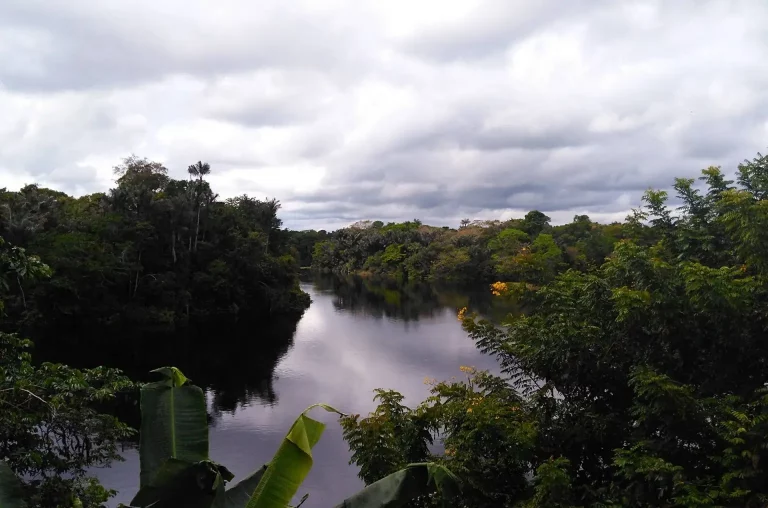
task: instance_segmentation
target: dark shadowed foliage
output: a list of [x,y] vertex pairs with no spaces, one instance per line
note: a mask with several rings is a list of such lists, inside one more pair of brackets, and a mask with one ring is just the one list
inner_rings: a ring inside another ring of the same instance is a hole
[[54,270],[51,279],[40,284],[32,279],[11,288],[7,301],[8,324],[22,328],[113,325],[171,329],[193,322],[286,314],[300,315],[309,303],[308,298],[298,287],[298,262],[291,253],[277,215],[280,205],[276,200],[261,201],[245,196],[220,201],[204,179],[212,169],[201,161],[189,167],[190,180],[172,180],[162,164],[132,156],[116,167],[117,185],[108,192],[76,198],[31,184],[16,192],[0,191],[0,233],[11,243],[41,257]]

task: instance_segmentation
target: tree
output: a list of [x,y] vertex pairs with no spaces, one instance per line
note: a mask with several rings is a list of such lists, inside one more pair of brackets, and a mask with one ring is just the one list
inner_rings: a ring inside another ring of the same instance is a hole
[[[540,281],[550,281],[556,274],[562,261],[562,252],[555,242],[552,236],[548,234],[539,234],[530,246],[531,264],[537,272],[536,278]],[[532,278],[527,280],[534,280]]]
[[753,195],[756,200],[761,201],[768,198],[768,157],[758,152],[757,156],[751,161],[746,160],[738,166],[737,174],[737,181],[743,188],[747,192]]
[[[452,506],[480,508],[512,505],[514,501],[524,496],[527,490],[524,474],[532,455],[536,434],[535,428],[523,407],[523,398],[501,380],[468,367],[460,367],[468,375],[465,382],[433,382],[431,397],[414,409],[402,404],[403,395],[389,390],[376,390],[375,399],[379,404],[375,411],[363,419],[356,414],[342,419],[344,434],[352,452],[352,461],[360,467],[359,477],[370,485],[411,461],[432,461],[445,465],[462,479],[462,493]],[[437,447],[433,441],[433,429],[439,431],[443,441]],[[442,453],[431,453],[431,449],[443,449]],[[431,506],[426,501],[416,506]]]
[[[573,223],[555,227],[549,225],[549,218],[540,212],[534,211],[527,214],[526,219],[467,221],[458,229],[425,225],[416,220],[389,224],[378,228],[361,223],[336,231],[325,238],[320,257],[313,257],[312,266],[316,271],[326,272],[373,275],[400,281],[448,281],[461,283],[521,280],[528,278],[528,282],[540,282],[542,278],[551,278],[554,272],[564,266],[560,260],[579,270],[588,270],[601,263],[610,252],[615,242],[625,235],[624,226],[620,224],[604,225],[591,222],[587,216],[576,216]],[[537,262],[532,255],[531,245],[541,233],[551,235],[560,254],[550,251],[546,261],[541,257],[546,237],[535,248],[539,253]],[[383,261],[384,257],[391,260],[392,248],[403,254],[397,265]]]
[[203,180],[206,175],[210,174],[210,164],[199,161],[192,165],[188,166],[188,171],[191,180],[193,177],[198,180]]
[[194,177],[197,179],[197,183],[195,187],[196,222],[193,249],[196,253],[197,249],[200,225],[200,218],[201,210],[203,205],[202,198],[205,192],[203,185],[204,177],[211,173],[210,164],[199,161],[198,162],[188,167],[188,171],[190,178]]
[[665,191],[650,189],[645,192],[642,199],[646,203],[645,207],[647,215],[650,219],[650,224],[663,236],[669,235],[674,225],[670,209],[665,205],[669,194]]
[[525,244],[529,241],[529,235],[520,230],[512,228],[507,228],[498,233],[497,235],[488,242],[488,247],[495,253],[514,253],[520,249]]
[[509,280],[517,276],[518,269],[516,257],[520,254],[521,250],[528,248],[530,241],[528,234],[519,229],[511,228],[507,228],[500,232],[488,242],[488,248],[491,250],[495,271],[500,279]]
[[[411,442],[398,441],[400,435],[420,436],[418,443],[429,445],[435,429],[442,441],[429,446],[424,459],[440,461],[469,480],[462,502],[464,506],[763,506],[768,495],[768,473],[762,463],[768,432],[768,345],[767,212],[761,173],[766,165],[758,153],[758,158],[739,167],[739,185],[733,189],[717,168],[704,170],[703,177],[710,185],[706,194],[693,188],[691,180],[678,179],[674,185],[684,204],[677,218],[666,204],[666,192],[650,190],[644,195],[645,209],[635,213],[622,234],[638,236],[618,241],[612,253],[598,268],[549,273],[539,285],[493,284],[493,291],[500,297],[517,297],[530,313],[510,316],[503,327],[458,312],[464,326],[481,350],[498,358],[501,376],[472,372],[464,382],[437,383],[432,396],[415,408],[390,409],[400,394],[389,393],[369,417],[346,420],[345,435],[367,482],[391,471],[408,449],[420,449]],[[553,235],[538,233],[526,258],[532,267],[558,267]],[[564,235],[587,234],[581,220],[555,231]]]
[[[112,460],[121,460],[117,450],[118,441],[131,435],[131,429],[103,410],[121,393],[133,388],[133,384],[117,370],[103,367],[85,370],[74,369],[65,365],[48,363],[34,364],[30,352],[33,343],[14,334],[0,332],[0,453],[11,470],[23,478],[22,493],[30,507],[72,506],[75,498],[85,507],[100,506],[114,493],[106,490],[86,472],[89,467],[109,465]],[[35,257],[27,256],[24,250],[4,243],[0,240],[0,302],[8,296],[9,282],[15,279],[48,277],[51,271]]]
[[160,163],[132,155],[123,160],[121,164],[114,167],[113,171],[118,177],[117,181],[118,187],[110,192],[110,198],[114,206],[133,213],[136,218],[145,218],[149,214],[153,195],[162,189],[168,183],[167,168]]
[[37,233],[43,230],[49,223],[53,216],[53,210],[57,204],[56,200],[60,193],[47,192],[47,189],[41,189],[35,184],[23,186],[15,195],[4,192],[8,198],[0,207],[0,223],[2,232],[6,239],[17,245],[24,245]]
[[[193,165],[195,180],[169,178],[167,168],[160,163],[131,155],[115,168],[117,183],[110,191],[74,198],[53,190],[30,185],[18,192],[0,192],[0,233],[5,238],[18,238],[24,248],[46,260],[54,271],[50,281],[30,280],[14,285],[7,299],[7,329],[26,330],[67,326],[80,328],[121,325],[168,328],[187,326],[192,321],[300,313],[308,306],[308,297],[299,289],[297,264],[287,235],[282,234],[278,200],[259,201],[246,196],[221,202],[203,178],[210,168],[203,162]],[[2,220],[2,209],[6,212],[7,221]]]
[[534,210],[527,213],[524,218],[521,229],[527,233],[532,237],[534,237],[546,229],[550,227],[550,217],[537,210]]

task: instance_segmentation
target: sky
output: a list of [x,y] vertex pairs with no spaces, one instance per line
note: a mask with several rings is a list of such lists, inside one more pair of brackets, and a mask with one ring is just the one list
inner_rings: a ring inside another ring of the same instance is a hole
[[621,220],[649,187],[668,188],[676,176],[694,177],[706,166],[719,165],[729,172],[768,145],[768,1],[726,0],[624,1],[604,0],[258,0],[133,0],[1,0],[0,5],[0,185],[12,190],[32,182],[77,195],[106,190],[115,184],[112,167],[132,153],[165,163],[173,177],[186,177],[187,166],[201,159],[212,164],[211,185],[222,198],[244,194],[280,199],[284,224],[293,229],[334,229],[362,219],[391,221],[418,218],[429,224],[457,226],[461,219],[507,219],[537,208],[562,223],[583,212],[600,221]]

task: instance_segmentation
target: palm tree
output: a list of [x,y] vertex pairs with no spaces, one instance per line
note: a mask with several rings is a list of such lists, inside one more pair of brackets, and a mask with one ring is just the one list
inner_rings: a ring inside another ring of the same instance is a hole
[[211,172],[210,165],[206,162],[199,161],[192,165],[188,166],[188,171],[191,181],[192,177],[197,177],[196,193],[196,198],[197,214],[195,236],[194,247],[194,251],[196,251],[197,247],[200,223],[201,201],[200,199],[202,191],[202,184],[204,177]]
[[200,181],[202,181],[204,176],[208,175],[210,172],[210,164],[199,161],[192,165],[188,166],[188,171],[190,178],[195,177]]

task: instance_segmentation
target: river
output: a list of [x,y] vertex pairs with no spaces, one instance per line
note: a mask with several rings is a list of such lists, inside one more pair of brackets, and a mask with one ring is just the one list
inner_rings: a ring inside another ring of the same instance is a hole
[[[479,353],[456,319],[457,309],[464,306],[486,313],[501,312],[484,291],[474,294],[425,288],[406,290],[378,286],[359,280],[352,284],[329,281],[302,282],[302,289],[310,294],[313,302],[298,323],[248,329],[245,338],[209,335],[192,344],[164,343],[162,347],[147,347],[114,360],[121,366],[131,365],[130,372],[171,363],[181,368],[193,381],[205,387],[210,415],[210,452],[212,459],[228,467],[240,479],[269,460],[297,415],[313,403],[325,402],[347,413],[366,413],[374,408],[373,389],[386,387],[404,393],[407,403],[416,404],[429,394],[424,378],[446,379],[460,375],[460,364],[495,370],[494,360]],[[348,464],[350,455],[335,416],[316,408],[311,415],[328,424],[325,433],[314,450],[315,464],[298,494],[310,493],[305,508],[333,506],[364,485],[357,477],[357,467]],[[137,450],[129,447],[124,452],[125,461],[113,464],[111,468],[93,470],[105,486],[119,491],[110,504],[128,503],[137,489],[139,470]]]

